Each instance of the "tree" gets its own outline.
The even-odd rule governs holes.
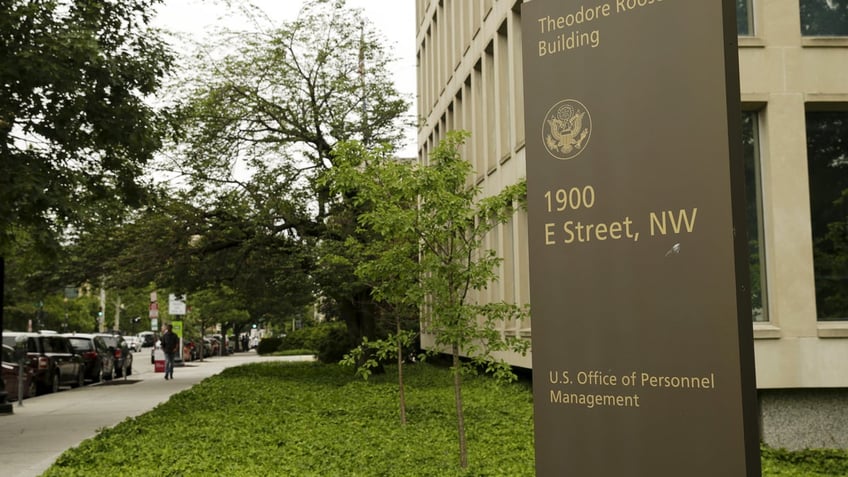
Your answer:
[[[119,198],[122,203],[136,204],[142,200],[144,188],[139,179],[143,168],[160,146],[162,121],[144,99],[157,90],[172,61],[164,42],[149,26],[152,9],[161,0],[112,0],[90,1],[51,0],[0,0],[0,171],[0,270],[4,270],[3,258],[14,250],[16,233],[24,229],[43,250],[55,250],[60,235],[83,215],[87,205],[105,199]],[[0,404],[6,399],[0,386]],[[0,330],[4,326],[0,310]]]
[[[262,200],[254,201],[241,191],[223,191],[215,197],[192,197],[188,192],[174,192],[169,196],[163,194],[150,204],[120,223],[105,224],[91,233],[82,234],[72,249],[73,265],[69,275],[99,282],[101,276],[110,288],[127,289],[139,284],[154,282],[161,287],[194,295],[201,290],[227,288],[246,314],[227,314],[239,318],[231,323],[236,329],[247,323],[251,316],[281,322],[288,317],[301,314],[305,305],[313,301],[313,286],[311,278],[305,273],[311,258],[303,242],[288,235],[273,232]]]
[[[115,196],[135,205],[143,198],[144,187],[139,182],[144,167],[161,144],[162,120],[144,100],[157,91],[173,60],[158,32],[148,27],[152,10],[159,0],[66,1],[58,0],[1,0],[0,6],[0,74],[4,94],[0,95],[0,167],[4,172],[0,178],[0,246],[7,253],[15,227],[32,226],[39,234],[40,243],[47,244],[69,222],[80,217],[87,204]]]
[[[498,195],[481,198],[479,187],[471,186],[472,165],[461,158],[458,152],[468,133],[450,132],[433,152],[426,165],[397,161],[384,149],[372,151],[354,142],[339,148],[338,154],[346,159],[331,177],[338,193],[355,193],[354,202],[365,206],[358,224],[380,236],[379,248],[384,250],[359,266],[358,271],[375,282],[374,291],[379,300],[398,305],[415,304],[422,312],[422,329],[435,335],[435,347],[449,351],[452,357],[460,463],[463,468],[467,466],[467,456],[462,395],[462,374],[482,369],[501,379],[515,379],[508,363],[493,357],[495,352],[510,349],[524,353],[529,345],[525,340],[506,338],[495,328],[500,321],[522,319],[527,310],[512,303],[484,303],[473,298],[470,292],[483,290],[497,278],[494,271],[500,260],[492,250],[483,247],[485,236],[497,224],[506,222],[526,196],[524,182],[504,188]],[[410,247],[418,247],[415,255]]]
[[[296,20],[277,26],[255,25],[255,32],[227,32],[219,44],[211,45],[198,55],[204,62],[203,72],[186,85],[186,100],[180,102],[176,116],[179,128],[176,170],[187,175],[194,192],[214,190],[238,191],[248,197],[255,210],[262,211],[268,236],[282,238],[288,246],[299,240],[308,248],[340,249],[351,231],[348,199],[332,196],[327,185],[319,180],[338,160],[332,151],[337,142],[356,139],[366,144],[397,143],[401,134],[396,122],[408,107],[393,85],[386,66],[390,59],[376,32],[358,10],[346,8],[344,1],[313,0],[307,3]],[[305,274],[315,278],[324,295],[335,300],[339,314],[357,340],[374,331],[374,309],[369,290],[353,273],[353,269],[325,256],[303,262]]]
[[[197,327],[201,340],[207,333],[207,329],[215,324],[221,324],[222,336],[227,337],[226,333],[231,324],[235,328],[235,323],[246,324],[250,317],[244,310],[244,305],[238,295],[231,288],[224,286],[201,290],[191,295],[192,311],[186,317],[185,330],[193,326]],[[221,346],[225,346],[222,341]],[[203,357],[201,352],[201,362]]]

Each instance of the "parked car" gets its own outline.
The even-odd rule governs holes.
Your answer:
[[[26,342],[27,356],[36,381],[37,394],[44,394],[58,391],[62,385],[77,387],[84,385],[84,366],[82,357],[74,352],[68,338],[55,334],[47,334],[16,332],[3,332],[3,344],[13,347],[18,338]]]
[[[129,335],[124,337],[125,341],[126,340],[129,347],[131,351],[137,352],[141,350],[142,346],[142,339],[137,336]]]
[[[77,353],[83,358],[85,379],[92,382],[108,381],[113,379],[115,367],[115,362],[114,355],[110,350],[103,337],[93,334],[65,334],[74,350]]]
[[[12,401],[17,400],[19,396],[19,390],[18,386],[19,382],[20,363],[15,358],[13,348],[4,344],[2,347],[2,377],[7,395],[7,400]],[[28,398],[36,395],[36,385],[32,369],[28,366],[24,366],[23,387],[23,398]]]
[[[115,377],[125,377],[132,374],[132,366],[133,356],[127,343],[121,334],[99,334],[96,336],[101,336],[104,340],[108,348],[113,353],[115,364]]]

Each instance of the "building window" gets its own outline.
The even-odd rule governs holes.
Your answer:
[[[802,36],[848,36],[848,0],[800,0],[800,8],[801,32]]]
[[[753,35],[753,9],[752,4],[753,0],[736,0],[737,26],[737,34],[740,36],[749,36]]]
[[[814,262],[817,318],[823,320],[848,320],[848,111],[808,111],[806,115],[807,149]]]
[[[762,204],[761,163],[759,151],[758,116],[757,112],[743,112],[742,124],[743,154],[745,169],[746,195],[746,210],[748,241],[749,270],[751,283],[752,315],[754,321],[768,321],[767,304],[766,270],[763,238]]]

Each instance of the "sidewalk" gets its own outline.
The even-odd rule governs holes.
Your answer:
[[[202,362],[195,361],[174,369],[174,380],[164,380],[164,373],[154,373],[148,348],[134,354],[133,374],[126,379],[74,389],[63,389],[58,393],[23,400],[23,407],[14,402],[14,415],[0,415],[0,472],[5,477],[34,477],[44,472],[64,451],[97,434],[98,429],[114,426],[127,418],[143,414],[168,399],[172,395],[189,388],[206,378],[219,373],[226,368],[252,362],[269,361],[297,361],[312,360],[312,356],[276,357],[261,357],[252,352],[235,354],[230,356],[207,358]]]

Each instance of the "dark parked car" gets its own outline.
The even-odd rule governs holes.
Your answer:
[[[34,373],[38,394],[44,394],[58,391],[60,386],[67,385],[78,387],[84,385],[84,368],[82,357],[74,352],[70,343],[66,337],[55,334],[23,333],[18,332],[3,332],[3,344],[13,347],[18,338],[26,342],[27,356],[29,360],[29,365]]]
[[[133,354],[127,343],[120,334],[96,334],[103,338],[109,350],[113,353],[114,361],[115,377],[125,377],[132,374],[132,368]]]
[[[7,394],[7,400],[12,401],[17,400],[19,396],[19,387],[18,389],[20,364],[15,358],[13,348],[4,344],[2,347],[2,376]],[[31,397],[36,395],[36,387],[31,367],[24,366],[23,394],[23,398]]]
[[[74,350],[83,358],[85,371],[85,379],[94,382],[107,381],[112,379],[114,375],[115,365],[114,353],[110,350],[103,337],[93,334],[76,334],[64,334],[69,340]]]

